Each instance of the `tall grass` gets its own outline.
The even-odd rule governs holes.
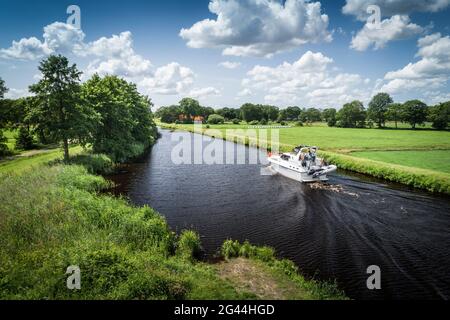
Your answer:
[[[179,242],[162,216],[149,207],[137,208],[129,205],[125,200],[99,194],[98,191],[109,185],[103,178],[88,174],[87,169],[81,166],[66,166],[58,165],[52,167],[44,166],[25,175],[5,174],[0,175],[0,299],[190,299],[197,298],[220,299],[241,299],[243,295],[237,293],[230,284],[219,278],[208,265],[175,255],[176,248],[182,248],[183,252],[193,252],[196,247],[195,237],[182,235]],[[71,291],[66,288],[66,268],[73,265],[79,266],[81,270],[81,290]]]

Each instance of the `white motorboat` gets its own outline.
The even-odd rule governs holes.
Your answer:
[[[337,170],[337,166],[333,165],[329,165],[322,159],[317,157],[318,147],[298,146],[300,147],[295,148],[293,153],[286,153],[275,155],[269,153],[268,161],[272,170],[284,176],[297,181],[306,183],[313,182],[323,182],[328,181],[328,174]]]

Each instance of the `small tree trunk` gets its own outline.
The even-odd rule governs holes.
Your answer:
[[[65,138],[63,140],[64,157],[64,162],[69,162],[69,145],[68,140],[69,139]]]

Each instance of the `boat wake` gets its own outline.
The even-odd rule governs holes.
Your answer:
[[[341,194],[345,194],[359,199],[360,195],[359,194],[352,192],[346,191],[342,185],[333,185],[333,184],[314,182],[316,183],[312,183],[308,184],[312,190],[325,190],[330,191]]]

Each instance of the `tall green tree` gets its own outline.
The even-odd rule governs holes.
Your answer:
[[[259,121],[263,119],[264,118],[264,114],[261,106],[249,103],[247,103],[241,106],[241,114],[244,121],[248,122],[255,121]]]
[[[395,122],[395,127],[397,130],[398,126],[398,122],[403,121],[403,105],[399,103],[393,103],[389,105],[387,110],[385,114],[386,120]]]
[[[215,112],[218,114],[224,117],[226,121],[227,120],[231,120],[235,119],[240,118],[240,111],[239,109],[235,109],[224,107],[226,108],[219,109]]]
[[[198,101],[194,99],[190,98],[183,98],[179,103],[180,106],[183,111],[184,114],[190,121],[193,117],[201,115],[201,107]]]
[[[360,101],[355,100],[353,102],[345,104],[341,110],[337,114],[338,126],[348,128],[364,127],[366,118],[366,112],[363,103]]]
[[[157,110],[155,114],[156,118],[160,118],[161,122],[166,123],[173,123],[180,119],[180,115],[184,113],[183,112],[180,106],[176,105],[171,105],[173,106],[162,107]]]
[[[51,136],[61,143],[63,148],[65,161],[69,161],[69,142],[74,141],[82,143],[89,132],[89,119],[92,114],[84,104],[80,103],[80,79],[81,73],[75,64],[70,65],[66,57],[59,55],[58,56],[52,55],[40,63],[39,70],[42,76],[41,80],[37,83],[30,86],[30,92],[35,94],[38,102],[31,111],[31,117],[39,126],[48,130]]]
[[[0,99],[3,99],[5,94],[8,92],[8,88],[7,88],[3,79],[1,77],[0,80]]]
[[[298,120],[300,115],[302,112],[302,111],[299,107],[293,106],[295,107],[288,107],[283,111],[285,111],[284,115],[284,119],[281,120],[284,120],[293,121]]]
[[[419,125],[424,124],[427,118],[427,116],[428,108],[426,104],[419,100],[411,100],[406,102],[405,102],[403,106],[403,115],[405,122],[407,122],[411,125],[414,130],[418,124]]]
[[[263,107],[262,105],[263,116],[265,120],[270,121],[276,121],[279,115],[279,108],[275,106],[268,105],[264,105]]]
[[[450,117],[450,101],[443,103],[430,108],[429,119],[432,123],[433,128],[440,130],[443,130],[449,127]]]
[[[0,156],[6,155],[8,152],[8,148],[6,144],[5,145],[6,139],[3,135],[2,128],[4,124],[4,119],[0,113]],[[3,101],[4,95],[8,90],[3,80],[0,77],[0,110],[3,110]]]
[[[330,127],[334,127],[335,126],[337,121],[336,118],[337,113],[336,109],[332,108],[327,108],[322,112],[322,116],[325,121],[326,121],[328,126]]]
[[[388,110],[389,105],[393,103],[393,100],[388,93],[379,93],[373,97],[369,104],[367,112],[368,119],[373,121],[373,122],[377,123],[378,127],[381,128],[385,126],[386,118],[386,113]]]
[[[152,104],[148,97],[140,95],[135,85],[115,76],[106,76],[102,78],[95,74],[91,79],[85,82],[82,87],[81,96],[84,104],[95,111],[98,121],[97,121],[89,136],[88,141],[92,146],[94,152],[108,154],[114,161],[123,162],[130,158],[138,156],[154,143],[157,133],[151,110]]]
[[[320,122],[322,119],[322,115],[321,111],[315,108],[310,108],[302,112],[303,117],[305,122],[313,123],[314,122]]]

